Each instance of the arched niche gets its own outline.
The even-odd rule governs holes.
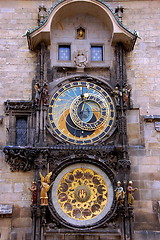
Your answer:
[[[88,3],[80,4],[81,3],[77,3],[64,7],[66,11],[59,17],[55,17],[52,22],[50,32],[50,52],[51,66],[64,66],[73,67],[77,64],[79,68],[82,65],[77,61],[78,55],[85,55],[86,61],[85,66],[90,67],[99,67],[110,66],[113,59],[114,53],[114,49],[111,45],[112,32],[112,28],[104,18],[100,14],[96,15],[96,11],[98,13],[99,8],[95,9],[94,5],[92,5],[92,10],[90,5],[88,7]],[[85,31],[84,38],[77,38],[77,26],[82,26]],[[62,45],[62,52],[64,51],[64,59],[59,58],[59,49]],[[63,49],[68,46],[70,50],[63,50]],[[92,55],[92,51],[99,51],[94,53],[94,58]],[[66,59],[66,55],[69,57],[68,62]],[[57,15],[60,13],[58,11]]]
[[[121,22],[117,19],[112,11],[105,2],[97,0],[64,0],[52,6],[50,14],[47,20],[40,26],[28,32],[27,35],[29,47],[32,50],[36,49],[38,44],[43,41],[47,45],[51,45],[51,30],[53,25],[56,24],[66,17],[71,17],[77,14],[87,14],[100,19],[106,24],[108,28],[111,33],[111,46],[115,45],[119,42],[123,43],[124,46],[127,51],[131,51],[133,49],[137,36],[135,33],[133,33],[123,26]]]

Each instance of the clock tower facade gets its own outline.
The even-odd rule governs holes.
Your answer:
[[[120,18],[113,13],[107,4],[97,1],[74,1],[66,0],[54,6],[47,17],[42,21],[37,29],[29,30],[26,34],[31,51],[38,49],[39,57],[39,68],[33,84],[34,88],[33,95],[36,124],[38,124],[36,131],[35,146],[38,152],[34,162],[36,168],[35,181],[38,182],[38,172],[42,172],[43,176],[52,173],[46,205],[38,202],[32,206],[35,232],[39,231],[44,234],[46,240],[54,239],[53,234],[59,239],[64,236],[70,239],[79,237],[92,239],[97,237],[103,239],[108,231],[107,237],[113,239],[126,239],[127,235],[131,240],[133,236],[132,222],[133,218],[133,207],[128,204],[125,193],[129,178],[130,162],[128,154],[128,149],[126,125],[126,112],[130,107],[130,91],[127,81],[125,65],[125,53],[132,50],[137,37],[136,33],[129,32],[123,25]],[[118,193],[117,181],[121,181],[122,192]],[[43,194],[41,189],[43,180],[41,177],[40,189],[38,193],[41,199]],[[39,208],[42,217],[36,215]],[[41,165],[38,163],[41,158]]]
[[[130,177],[130,161],[128,151],[126,115],[128,109],[133,108],[130,99],[130,87],[127,81],[125,56],[127,52],[132,51],[138,35],[125,27],[122,23],[121,18],[122,8],[118,7],[115,12],[104,2],[93,0],[75,1],[67,0],[56,3],[48,12],[43,5],[39,7],[39,26],[26,32],[29,50],[37,53],[37,68],[32,85],[32,101],[15,103],[6,101],[6,108],[8,112],[12,109],[17,112],[15,105],[24,117],[19,124],[25,125],[27,119],[28,129],[28,142],[25,146],[5,147],[4,151],[13,170],[34,171],[34,184],[35,188],[31,188],[32,195],[32,240],[89,239],[110,239],[114,240],[123,239],[133,239],[133,206],[128,201],[126,192]],[[19,153],[19,161],[18,165],[11,160]],[[14,139],[10,141],[14,145]],[[20,144],[15,145],[22,145],[19,137]],[[16,120],[18,125],[18,117]]]

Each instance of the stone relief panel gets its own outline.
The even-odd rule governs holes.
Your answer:
[[[83,50],[80,50],[76,51],[74,55],[75,55],[74,58],[74,62],[77,67],[83,68],[87,66],[88,60],[87,51]]]

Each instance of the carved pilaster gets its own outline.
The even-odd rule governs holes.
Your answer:
[[[122,147],[122,151],[123,152],[119,153],[118,160],[118,167],[119,169],[123,169],[124,173],[124,179],[126,179],[126,175],[128,171],[130,168],[130,162],[128,158],[128,144],[127,133],[127,129],[126,112],[127,108],[126,104],[129,104],[129,101],[127,97],[129,97],[129,90],[127,87],[126,69],[125,58],[125,52],[124,48],[122,44],[118,44],[115,49],[116,65],[116,90],[119,91],[119,105],[117,106],[118,124],[118,133],[119,137],[118,141],[119,143]]]
[[[116,70],[115,93],[117,93],[116,97],[118,97],[117,105],[118,125],[118,143],[122,146],[121,151],[118,152],[118,165],[117,163],[118,178],[122,183],[124,191],[125,192],[127,192],[127,185],[126,185],[129,178],[131,163],[129,159],[128,150],[127,127],[126,115],[126,111],[130,108],[130,88],[127,84],[126,72],[125,55],[125,51],[122,44],[118,44],[116,47],[115,51],[116,61]],[[123,206],[119,207],[118,210],[120,218],[121,226],[121,236],[123,240],[132,240],[133,238],[133,208],[129,208],[128,205],[127,199],[127,195],[126,193]]]
[[[38,146],[45,146],[46,144],[46,113],[48,104],[49,96],[48,89],[47,70],[47,50],[45,45],[42,41],[39,46],[38,55],[37,74],[36,78],[33,82],[33,99],[35,111],[36,125],[35,144]]]
[[[115,49],[116,65],[116,81],[115,85],[119,85],[121,87],[127,83],[126,76],[126,72],[125,55],[125,51],[123,46],[120,42],[116,47]]]

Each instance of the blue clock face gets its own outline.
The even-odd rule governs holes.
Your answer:
[[[70,143],[75,144],[91,144],[100,140],[106,137],[109,137],[115,120],[115,110],[114,103],[112,99],[108,93],[104,89],[93,83],[82,81],[69,83],[60,88],[57,92],[54,93],[50,101],[48,114],[48,118],[54,134],[55,134],[60,138]]]

